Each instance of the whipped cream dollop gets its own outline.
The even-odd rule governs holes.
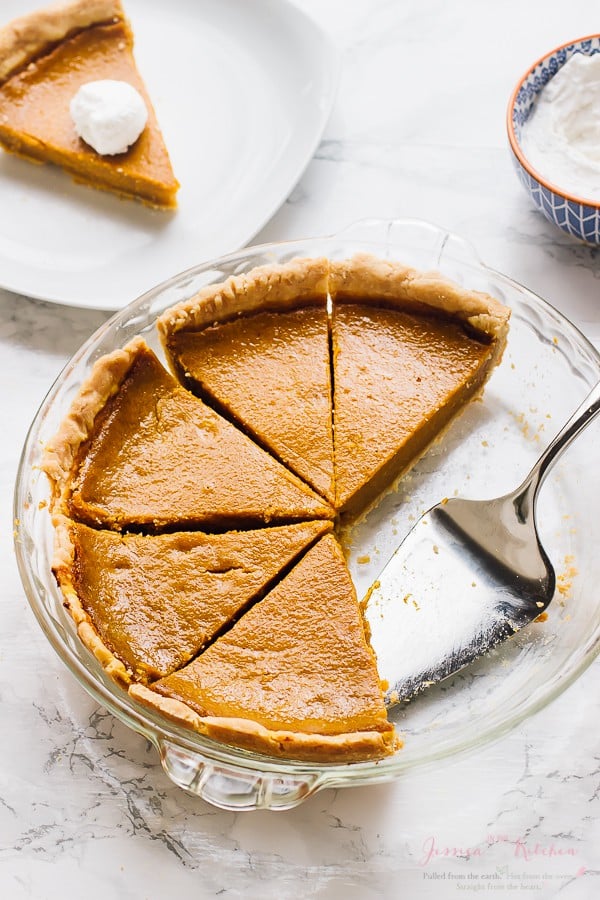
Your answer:
[[[112,155],[125,152],[139,137],[146,125],[148,114],[143,98],[133,86],[126,82],[114,80],[100,80],[83,84],[72,99],[70,105],[70,112],[77,134],[100,155]]]
[[[528,120],[523,127],[520,143],[525,156],[542,177],[559,188],[584,200],[600,202],[600,52],[590,56],[576,52],[559,70],[543,89]]]

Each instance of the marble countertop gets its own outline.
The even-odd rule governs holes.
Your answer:
[[[12,494],[19,453],[29,424],[47,389],[72,353],[107,317],[102,313],[61,307],[0,291],[3,438],[0,448],[1,557],[0,700],[0,896],[9,900],[194,897],[300,898],[343,900],[408,897],[445,898],[469,892],[586,899],[600,895],[600,723],[599,660],[554,703],[491,746],[388,785],[321,792],[289,812],[230,813],[219,810],[175,788],[164,775],[154,749],[92,701],[67,672],[43,636],[25,600],[12,552]],[[362,217],[420,217],[439,223],[471,240],[485,261],[549,300],[600,346],[600,249],[586,248],[558,232],[531,207],[511,168],[504,131],[505,104],[516,79],[534,59],[560,42],[598,31],[597,8],[590,0],[507,0],[483,3],[478,0],[298,0],[336,39],[344,53],[340,89],[326,135],[296,188],[256,240],[276,240],[333,232]]]

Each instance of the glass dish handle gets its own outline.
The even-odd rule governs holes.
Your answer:
[[[289,809],[301,803],[322,786],[319,776],[311,773],[288,775],[265,772],[222,763],[206,758],[194,751],[187,751],[163,739],[158,739],[157,743],[163,768],[170,780],[180,787],[198,796],[213,805],[226,810],[238,811],[260,809],[280,810]]]
[[[389,246],[390,251],[396,247],[411,249],[428,260],[428,264],[434,268],[441,267],[447,257],[457,262],[465,262],[471,265],[482,265],[482,260],[472,244],[460,236],[427,221],[414,218],[402,218],[388,219],[366,218],[352,223],[334,236],[351,240],[375,242]]]

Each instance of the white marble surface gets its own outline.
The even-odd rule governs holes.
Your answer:
[[[493,746],[390,785],[322,792],[288,813],[226,813],[181,792],[167,780],[151,747],[96,705],[71,678],[43,637],[25,601],[12,552],[12,490],[20,448],[36,408],[68,357],[105,318],[104,314],[66,309],[0,291],[0,345],[3,433],[0,449],[1,557],[0,690],[0,897],[12,900],[193,897],[294,898],[446,898],[470,892],[584,899],[600,896],[599,660],[558,701]],[[597,4],[587,0],[455,0],[303,0],[302,5],[338,37],[344,62],[338,100],[324,139],[295,191],[258,238],[276,240],[334,231],[361,217],[417,216],[439,223],[469,238],[487,262],[550,300],[594,340],[600,343],[600,250],[587,249],[559,233],[531,208],[511,169],[504,133],[505,104],[514,82],[531,61],[563,41],[598,30]]]

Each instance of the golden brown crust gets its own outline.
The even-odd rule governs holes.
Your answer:
[[[110,650],[101,639],[90,617],[83,607],[73,583],[73,569],[75,562],[75,549],[71,535],[71,522],[67,517],[58,514],[54,517],[55,539],[52,569],[64,598],[64,604],[75,622],[78,634],[84,645],[93,653],[107,673],[111,677],[123,686],[127,686],[132,680],[130,674],[122,662]]]
[[[83,384],[54,438],[45,447],[40,468],[47,474],[52,486],[51,511],[64,512],[64,503],[68,497],[71,484],[71,475],[79,448],[92,434],[95,418],[108,401],[118,390],[141,348],[145,346],[145,342],[140,338],[136,338],[124,348],[102,357],[96,362],[89,377]]]
[[[426,307],[459,320],[504,345],[508,329],[509,309],[492,297],[482,292],[468,290],[435,272],[420,272],[396,262],[361,253],[347,260],[331,263],[329,282],[329,290],[334,299],[343,300],[348,298],[377,303],[383,301],[408,312]]]
[[[391,727],[383,732],[375,731],[352,732],[336,735],[326,735],[287,731],[273,731],[252,720],[199,715],[186,704],[172,698],[167,698],[140,684],[132,684],[128,692],[135,700],[185,726],[213,739],[255,752],[277,757],[285,757],[309,761],[346,763],[381,758],[390,755],[402,745]]]
[[[43,53],[46,48],[59,42],[71,34],[94,25],[116,21],[124,21],[124,14],[120,0],[72,0],[72,2],[56,4],[33,12],[10,22],[0,30],[0,83]]]
[[[231,277],[224,282],[208,285],[199,291],[191,298],[167,310],[156,322],[163,344],[167,347],[169,336],[181,330],[199,330],[215,323],[232,319],[238,315],[261,311],[289,309],[316,300],[326,302],[329,267],[329,261],[324,258],[299,258],[282,265],[276,264],[258,267],[247,273]]]
[[[339,300],[360,298],[361,302],[386,303],[407,311],[419,311],[427,308],[459,320],[496,342],[494,366],[500,361],[508,333],[509,309],[487,293],[468,290],[435,272],[420,272],[396,262],[382,259],[362,252],[347,260],[330,262],[327,258],[298,258],[285,264],[262,266],[217,284],[206,285],[191,298],[167,310],[157,321],[157,327],[167,354],[169,336],[181,330],[199,330],[213,324],[256,311],[286,309],[327,293]]]

